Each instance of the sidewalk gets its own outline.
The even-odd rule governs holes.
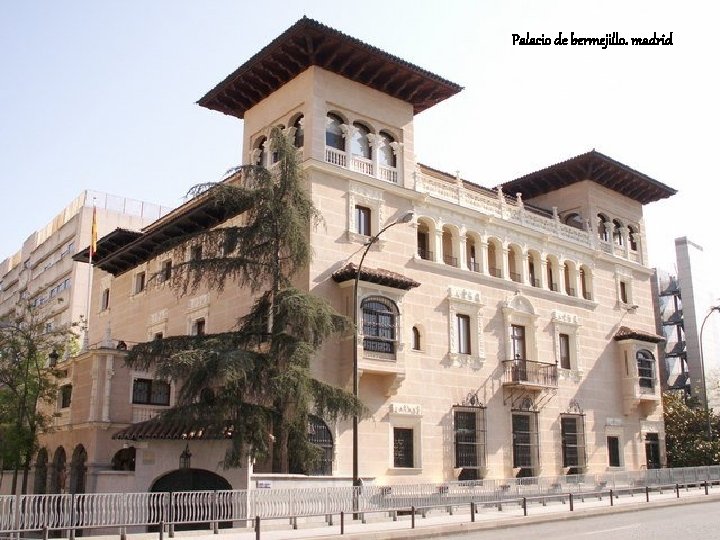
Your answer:
[[[500,528],[550,521],[577,519],[589,516],[617,512],[633,512],[645,509],[708,502],[720,502],[720,487],[715,486],[705,496],[703,488],[681,488],[679,498],[673,489],[662,493],[652,492],[648,503],[644,492],[631,496],[625,494],[613,500],[614,507],[610,505],[610,498],[606,495],[600,500],[596,497],[575,498],[573,513],[569,509],[569,504],[553,501],[544,506],[538,501],[528,501],[527,508],[528,516],[523,516],[522,506],[517,503],[505,503],[501,512],[495,507],[478,507],[475,524],[471,522],[469,506],[455,508],[453,516],[439,508],[428,511],[426,519],[418,514],[415,519],[415,530],[411,529],[411,516],[399,516],[396,522],[385,513],[367,514],[367,524],[352,520],[352,515],[346,515],[344,537],[356,540],[371,540],[413,538],[441,538],[447,535],[478,530]],[[299,523],[297,531],[292,529],[287,520],[262,521],[260,538],[266,540],[297,540],[311,538],[340,538],[340,516],[333,516],[334,524],[329,526],[319,519],[310,523]],[[189,540],[255,540],[256,534],[252,528],[220,529],[218,536],[209,531],[176,531],[175,538]],[[158,533],[137,533],[128,535],[128,540],[158,540]],[[98,540],[117,540],[119,535],[94,536]]]

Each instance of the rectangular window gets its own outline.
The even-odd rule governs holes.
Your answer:
[[[646,463],[647,469],[658,469],[661,467],[659,437],[657,433],[647,433],[645,441],[646,457]]]
[[[145,279],[146,275],[145,272],[141,272],[135,275],[135,282],[134,293],[137,294],[145,290]]]
[[[512,354],[512,359],[527,359],[526,353],[525,336],[525,327],[520,325],[512,325],[511,330]]]
[[[100,311],[104,311],[108,309],[109,307],[110,294],[110,290],[111,289],[108,288],[104,289],[101,296]]]
[[[192,335],[197,336],[204,336],[206,331],[206,324],[204,318],[201,318],[194,321],[192,327]]]
[[[644,356],[638,355],[637,359],[638,375],[638,382],[641,392],[645,390],[648,394],[654,392],[654,359]]]
[[[564,369],[571,369],[570,356],[570,339],[568,334],[560,333],[559,338],[560,367]]]
[[[60,394],[59,398],[60,404],[59,404],[61,409],[67,408],[71,406],[72,389],[72,385],[64,385],[60,387]]]
[[[628,302],[627,285],[625,282],[621,281],[619,285],[620,298],[621,302],[626,304],[630,302]]]
[[[429,249],[429,233],[427,232],[418,230],[417,235],[417,249],[419,257],[424,260],[432,260],[432,255]]]
[[[462,468],[458,480],[473,480],[481,478],[479,469],[485,467],[485,442],[486,438],[485,421],[485,410],[481,408],[463,409],[454,409],[455,468]]]
[[[193,261],[198,261],[202,260],[202,246],[200,245],[195,245],[190,247],[190,260]]]
[[[160,274],[160,281],[163,282],[170,280],[172,275],[172,260],[167,260],[162,263]]]
[[[536,467],[539,460],[538,450],[539,450],[537,427],[537,415],[534,413],[514,413],[512,417],[513,462],[513,468],[520,468],[519,476],[536,476]]]
[[[370,221],[371,215],[371,211],[369,208],[360,206],[355,206],[356,225],[356,229],[357,233],[363,235],[367,236],[371,236],[371,226]]]
[[[459,313],[456,317],[457,318],[458,344],[458,353],[463,354],[471,354],[470,316]]]
[[[561,417],[561,431],[562,453],[563,467],[583,468],[586,464],[585,453],[584,418],[582,415],[565,415]]]
[[[133,383],[132,404],[143,404],[169,406],[170,402],[170,386],[169,382],[150,379],[135,379]]]
[[[609,467],[621,467],[620,450],[619,437],[615,436],[607,436],[607,443],[609,463]]]
[[[411,428],[399,428],[395,427],[393,431],[394,440],[393,445],[393,466],[396,468],[414,468],[414,430]]]

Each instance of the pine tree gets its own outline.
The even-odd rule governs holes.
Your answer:
[[[271,171],[255,166],[243,166],[233,169],[225,182],[197,185],[191,192],[192,197],[205,197],[210,204],[221,205],[226,214],[239,216],[223,225],[182,239],[174,248],[177,261],[189,246],[192,251],[190,260],[174,267],[173,284],[178,294],[183,295],[204,286],[221,292],[228,283],[244,288],[254,295],[255,301],[250,311],[239,318],[237,331],[201,336],[178,336],[155,340],[134,347],[127,360],[131,366],[154,367],[157,377],[175,380],[180,384],[176,405],[168,416],[190,421],[214,434],[233,439],[226,457],[226,466],[240,466],[247,450],[252,457],[264,457],[272,449],[273,472],[288,473],[291,464],[310,465],[319,453],[308,441],[308,416],[313,413],[329,420],[358,413],[361,405],[351,394],[311,377],[310,363],[327,337],[349,330],[351,323],[337,313],[322,299],[293,286],[293,278],[308,266],[311,260],[310,227],[317,225],[320,217],[305,188],[304,176],[290,136],[275,128],[270,138],[274,164]]]

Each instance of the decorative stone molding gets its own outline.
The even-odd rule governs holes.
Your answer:
[[[421,405],[417,404],[413,404],[401,403],[394,402],[390,404],[389,413],[394,415],[413,416],[422,416]]]

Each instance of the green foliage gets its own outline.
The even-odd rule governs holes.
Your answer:
[[[60,354],[64,351],[72,333],[66,329],[48,331],[46,324],[47,319],[42,312],[27,306],[18,311],[19,315],[13,320],[0,320],[0,457],[3,467],[24,470],[23,493],[25,491],[30,461],[37,447],[37,436],[39,432],[48,428],[52,417],[52,408],[48,406],[56,399],[57,392],[56,379],[57,373],[53,367],[48,366],[49,355],[53,352]],[[13,478],[13,492],[16,487],[17,473]]]
[[[703,406],[692,398],[687,400],[680,393],[666,392],[663,397],[666,444],[668,465],[672,467],[689,467],[720,463],[720,417],[710,409],[710,424],[712,432],[712,441],[708,441],[708,417]]]
[[[230,223],[184,239],[174,247],[176,260],[186,260],[186,249],[199,246],[203,256],[174,267],[173,284],[180,295],[204,286],[220,291],[229,283],[245,288],[256,297],[248,314],[239,314],[237,331],[205,336],[176,336],[137,345],[129,354],[127,361],[131,366],[154,367],[157,377],[180,382],[177,404],[168,415],[207,427],[211,431],[232,438],[233,443],[226,457],[226,466],[239,466],[247,451],[254,457],[264,457],[272,450],[274,472],[288,472],[290,465],[305,469],[319,454],[309,443],[307,434],[308,416],[313,412],[326,419],[349,416],[361,411],[361,404],[349,393],[313,378],[309,365],[322,345],[330,336],[349,330],[350,322],[335,312],[324,300],[292,286],[292,280],[312,260],[308,232],[320,217],[304,187],[303,175],[292,140],[275,128],[271,135],[271,151],[278,159],[271,172],[259,167],[237,167],[223,183],[198,185],[191,193],[201,202],[224,212],[229,217],[240,215]]]

